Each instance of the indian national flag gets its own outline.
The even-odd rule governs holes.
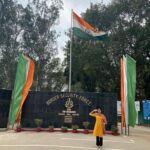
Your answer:
[[[34,71],[35,66],[33,60],[23,54],[20,54],[18,63],[16,76],[14,88],[12,94],[11,102],[10,107],[10,109],[8,121],[8,127],[13,127],[14,124],[18,122],[19,124],[21,117],[20,119],[21,114],[21,110],[27,96],[33,81]]]
[[[74,35],[75,35],[83,39],[90,40],[105,40],[107,39],[107,35],[106,32],[100,31],[98,31],[95,29],[90,25],[82,19],[75,13],[73,11],[73,31]]]
[[[121,59],[121,103],[122,121],[122,127],[129,126],[127,125],[134,127],[136,123],[136,116],[135,101],[136,83],[136,61],[128,55],[124,56]]]

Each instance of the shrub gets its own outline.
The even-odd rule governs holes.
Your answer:
[[[68,127],[64,126],[62,126],[61,129],[64,133],[65,132],[68,130]]]
[[[43,122],[43,120],[41,119],[36,118],[38,119],[34,119],[34,121],[37,127],[40,128]]]
[[[16,128],[16,132],[21,132],[21,125],[19,123]]]
[[[21,124],[18,124],[16,128],[19,129],[21,129]]]
[[[87,129],[88,129],[88,127],[90,123],[89,121],[84,121],[83,124],[84,128]]]
[[[54,126],[53,125],[49,125],[49,129],[54,129]]]
[[[119,132],[118,131],[118,127],[116,125],[112,125],[111,127],[111,131],[115,133]]]
[[[79,126],[75,124],[76,125],[72,125],[72,129],[75,130],[79,129]]]

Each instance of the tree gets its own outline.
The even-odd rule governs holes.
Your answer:
[[[36,61],[36,66],[35,79],[34,86],[35,86],[37,90],[42,90],[46,89],[51,86],[46,86],[47,79],[49,75],[49,74],[53,74],[53,70],[57,71],[56,69],[58,64],[60,60],[57,59],[57,63],[55,63],[56,61],[55,56],[57,53],[57,47],[56,40],[58,36],[54,28],[57,22],[59,15],[59,11],[62,7],[62,4],[60,0],[55,0],[51,1],[51,5],[48,5],[48,0],[43,0],[42,2],[39,0],[35,0],[26,7],[23,19],[22,27],[24,28],[23,39],[23,48],[28,51],[30,52],[30,56],[32,56]],[[57,80],[54,81],[57,82]]]
[[[83,41],[74,36],[72,53],[73,58],[72,67],[72,82],[73,86],[80,83],[81,86],[84,91],[92,92],[96,91],[115,92],[120,93],[120,66],[119,61],[121,56],[126,53],[133,57],[137,62],[137,98],[148,98],[150,97],[148,89],[150,77],[150,66],[149,62],[150,58],[150,36],[149,32],[150,28],[149,23],[150,25],[149,8],[150,2],[147,0],[144,1],[140,0],[117,0],[106,6],[102,4],[91,4],[90,8],[87,9],[85,13],[81,13],[84,20],[85,20],[94,27],[100,30],[107,31],[109,34],[110,41],[106,42],[95,42],[95,43]],[[66,54],[68,53],[68,46],[70,42],[68,41],[67,45],[65,49]],[[68,74],[68,65],[66,65],[66,77]],[[69,60],[68,55],[66,55],[66,63]]]
[[[12,88],[14,81],[16,68],[17,56],[20,42],[19,42],[18,38],[20,34],[21,30],[19,26],[20,18],[23,8],[21,5],[17,5],[16,3],[11,0],[0,0],[0,42],[0,51],[1,55],[0,62],[1,68],[0,83],[0,87],[3,88],[8,88],[8,89]]]
[[[2,74],[0,76],[0,84],[1,88],[13,89],[13,86],[15,77],[17,62],[18,53],[22,52],[27,54],[34,59],[36,64],[35,71],[35,76],[33,85],[32,90],[45,90],[52,89],[53,85],[48,85],[49,80],[52,80],[56,82],[59,80],[53,78],[48,80],[48,76],[52,75],[57,72],[61,74],[58,66],[60,66],[60,59],[56,58],[57,50],[57,44],[56,42],[58,35],[54,28],[59,18],[59,13],[62,8],[62,0],[53,0],[50,2],[47,0],[33,0],[24,8],[19,4],[15,1],[11,0],[0,0],[0,15],[1,13],[0,20],[1,25],[0,27],[1,31],[0,36],[0,46],[1,56],[0,61]],[[57,83],[58,87],[60,86]],[[64,84],[62,80],[62,84]]]

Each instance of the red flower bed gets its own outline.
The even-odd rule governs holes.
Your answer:
[[[82,133],[86,134],[93,133],[93,130],[83,129],[85,130],[74,130],[76,129],[69,130],[55,129],[43,129],[39,128],[33,129],[25,129],[19,128],[14,131],[19,132],[23,131],[36,132],[61,132],[66,133],[67,132],[78,133]],[[119,133],[115,133],[111,131],[105,131],[105,135],[106,134],[117,136],[121,134]]]

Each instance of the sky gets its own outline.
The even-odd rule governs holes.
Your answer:
[[[62,0],[63,2],[63,10],[61,10],[60,14],[60,18],[59,23],[56,27],[56,31],[57,30],[59,34],[60,32],[60,37],[57,39],[58,43],[58,57],[60,57],[62,61],[64,57],[63,51],[63,47],[64,47],[66,42],[68,39],[68,38],[65,34],[65,33],[71,26],[71,9],[73,9],[80,17],[81,12],[85,12],[86,9],[90,7],[90,3],[95,3],[100,2],[98,3],[103,2],[105,4],[107,4],[111,2],[111,0]],[[27,4],[28,0],[18,0],[18,2],[23,4],[25,6]]]

